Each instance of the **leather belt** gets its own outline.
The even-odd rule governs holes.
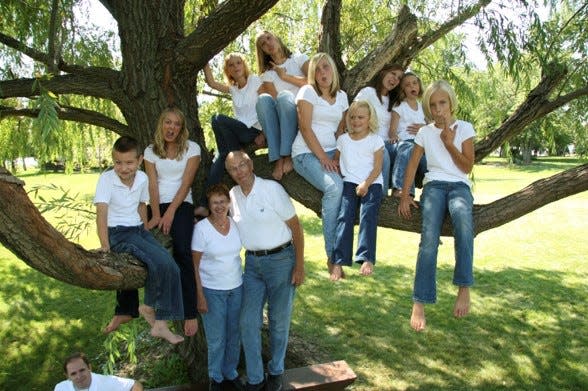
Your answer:
[[[265,250],[246,250],[246,254],[256,256],[265,256],[275,254],[291,246],[292,242],[290,241],[279,246],[271,249]]]

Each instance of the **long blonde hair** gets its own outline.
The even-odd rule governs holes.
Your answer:
[[[167,158],[166,149],[166,145],[163,134],[163,125],[166,117],[170,112],[176,115],[180,118],[182,125],[176,141],[178,147],[177,152],[176,160],[181,160],[188,147],[188,142],[189,134],[186,125],[185,117],[182,111],[176,107],[168,107],[161,112],[154,135],[153,148],[153,153],[163,159]]]
[[[339,75],[334,61],[327,53],[319,52],[312,57],[309,62],[308,73],[307,80],[308,84],[312,85],[315,90],[320,97],[322,94],[317,84],[316,79],[316,69],[319,62],[323,60],[327,61],[332,69],[332,81],[329,89],[329,93],[331,97],[336,97],[337,93],[340,89]]]

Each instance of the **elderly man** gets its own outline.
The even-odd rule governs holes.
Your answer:
[[[85,354],[81,353],[75,353],[66,358],[64,365],[64,371],[68,379],[59,383],[55,386],[54,391],[80,391],[84,390],[93,391],[99,391],[103,390],[114,391],[143,391],[143,386],[138,382],[131,379],[123,378],[115,376],[108,376],[97,374],[91,372],[91,366]]]
[[[304,242],[303,231],[290,198],[281,185],[274,181],[257,177],[254,173],[252,161],[246,153],[239,151],[233,151],[227,156],[225,164],[227,170],[238,185],[230,190],[231,202],[231,215],[237,224],[246,253],[243,283],[243,298],[240,324],[242,343],[245,356],[248,381],[246,390],[263,390],[282,391],[282,380],[295,288],[304,282]],[[271,358],[268,364],[268,376],[265,382],[261,348],[261,330],[263,319],[263,309],[267,300],[268,310]]]

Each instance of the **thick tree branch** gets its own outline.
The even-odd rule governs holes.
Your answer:
[[[271,7],[277,3],[277,0],[260,0],[253,2],[246,0],[229,0],[220,4],[217,8],[206,17],[200,20],[194,31],[181,41],[177,47],[177,54],[188,62],[194,65],[197,69],[201,69],[214,55],[222,50],[229,43],[235,39],[252,23],[258,19],[268,11]],[[226,23],[229,19],[232,23]]]
[[[568,94],[560,96],[557,98],[547,103],[541,108],[540,113],[545,115],[559,108],[576,99],[584,96],[588,96],[588,85],[584,87],[574,91]]]
[[[327,53],[332,57],[336,64],[338,70],[341,75],[343,81],[345,78],[346,68],[342,58],[342,53],[340,41],[340,24],[342,0],[327,0],[323,8],[321,19],[321,24],[319,34],[319,44],[318,51]]]
[[[128,255],[87,251],[66,239],[47,222],[32,203],[23,189],[23,185],[5,170],[0,168],[0,241],[17,256],[33,268],[55,279],[74,285],[92,289],[128,289],[142,287],[146,276],[146,270],[139,261]],[[15,209],[14,205],[20,206]]]
[[[128,134],[128,126],[114,119],[95,111],[66,106],[62,106],[57,110],[57,114],[60,119],[78,122],[102,127],[110,130],[120,135]],[[26,117],[36,118],[40,111],[36,109],[21,109],[4,106],[0,106],[0,120],[7,117],[25,116]]]
[[[51,58],[45,53],[32,48],[28,46],[14,38],[0,32],[0,42],[24,54],[32,59],[45,65],[49,68],[51,65]]]
[[[53,73],[57,73],[57,59],[59,55],[60,51],[57,47],[58,43],[57,33],[60,22],[59,15],[59,0],[52,0],[51,12],[50,21],[48,43],[48,56],[50,63],[48,67],[49,72]]]

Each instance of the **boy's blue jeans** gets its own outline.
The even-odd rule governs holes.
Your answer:
[[[453,284],[460,286],[470,286],[474,284],[473,271],[473,199],[470,188],[467,184],[460,182],[432,181],[424,185],[420,206],[422,213],[422,231],[417,260],[413,294],[413,301],[424,303],[436,303],[436,270],[438,249],[441,230],[447,210],[451,218],[455,241],[455,263],[453,279]]]
[[[375,265],[376,259],[376,241],[377,235],[378,213],[382,198],[382,186],[379,184],[373,184],[369,186],[367,194],[360,198],[356,193],[356,184],[349,182],[343,182],[343,194],[340,211],[337,222],[335,246],[333,254],[333,263],[339,265],[351,266],[352,260],[353,232],[358,204],[360,209],[358,241],[357,250],[355,256],[355,262],[362,263],[367,260]]]
[[[144,229],[143,225],[131,227],[124,226],[108,227],[110,250],[117,253],[129,253],[145,264],[148,269],[144,293],[144,303],[155,309],[156,320],[178,320],[183,319],[183,304],[179,268],[167,250],[154,238],[150,232]],[[133,294],[128,291],[117,291],[117,307],[115,314],[120,314],[119,309],[133,309],[134,314],[138,305],[138,294]],[[137,297],[137,302],[130,302],[134,297]]]

